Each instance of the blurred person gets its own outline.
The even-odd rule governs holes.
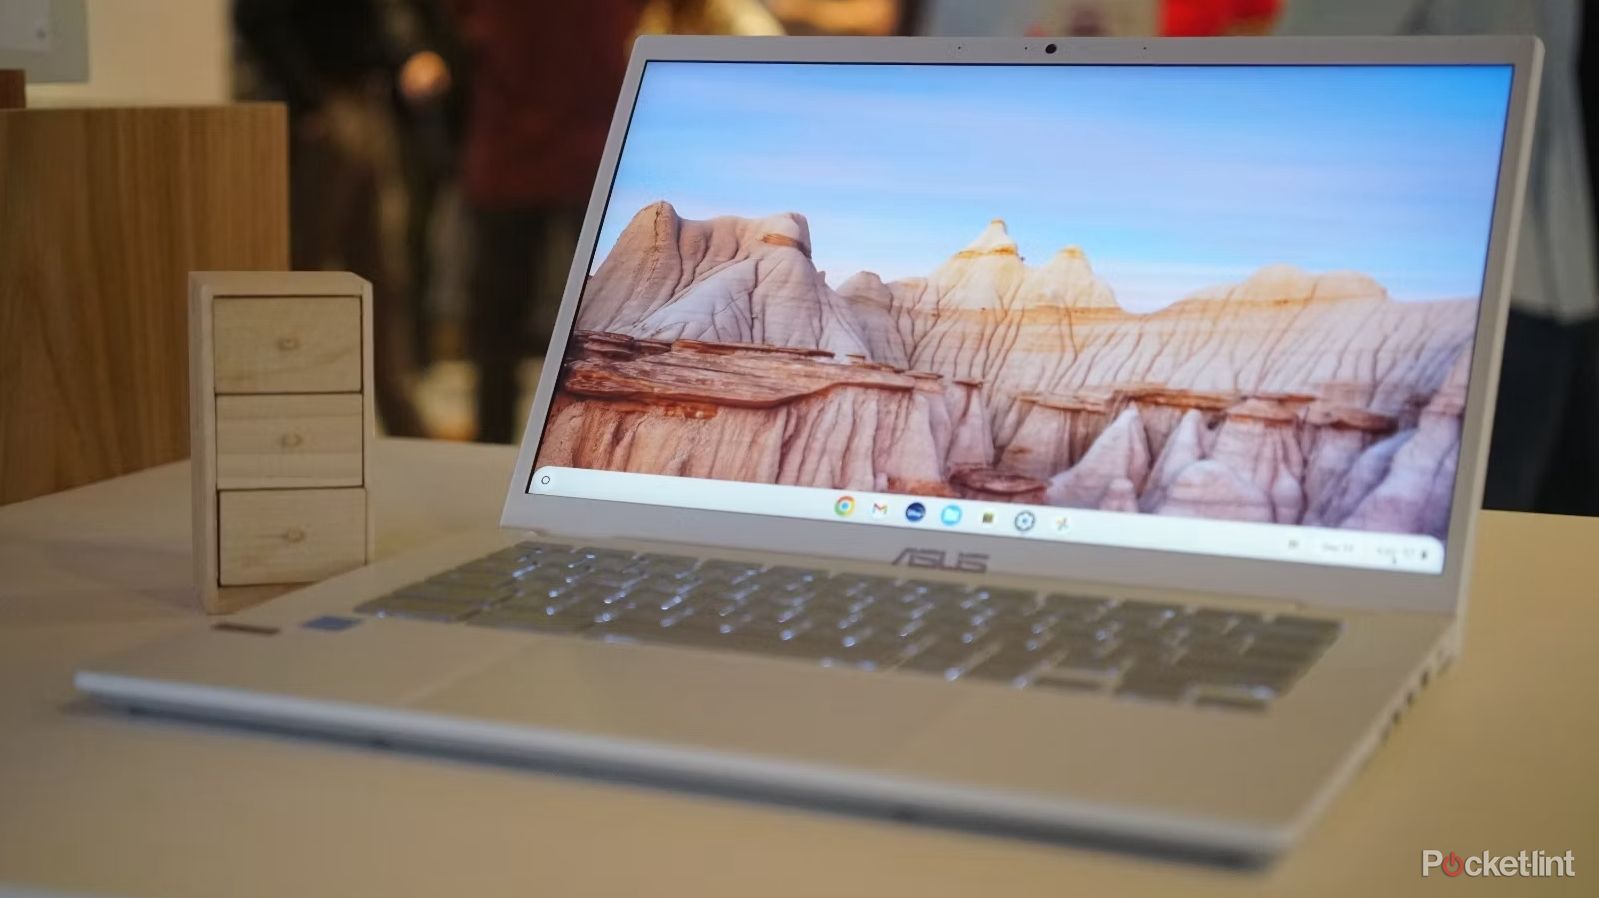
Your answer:
[[[485,442],[513,442],[518,400],[517,366],[529,353],[528,330],[539,353],[548,345],[561,289],[555,285],[571,264],[586,202],[590,194],[625,71],[629,44],[639,25],[644,0],[587,0],[581,3],[532,3],[525,0],[450,0],[465,53],[469,86],[462,169],[462,185],[472,232],[472,259],[469,277],[468,349],[477,367],[476,439]]]
[[[645,4],[638,29],[641,34],[692,34],[762,36],[784,35],[785,31],[781,23],[757,0],[651,0]]]
[[[1176,37],[1196,37],[1262,35],[1270,33],[1280,11],[1281,0],[1161,0],[1160,35]]]
[[[513,442],[519,402],[518,368],[531,349],[541,353],[550,341],[564,277],[572,263],[585,206],[592,190],[633,38],[637,33],[782,33],[775,20],[753,0],[594,0],[580,4],[540,4],[514,0],[451,0],[466,54],[471,84],[464,153],[464,192],[471,218],[473,263],[470,277],[469,350],[477,366],[476,439],[483,442]]]
[[[434,95],[448,78],[438,54],[411,42],[416,32],[409,4],[374,0],[235,0],[234,19],[251,78],[250,96],[285,100],[290,114],[290,181],[291,265],[296,270],[348,269],[372,282],[374,301],[374,385],[378,412],[389,434],[415,436],[425,432],[409,395],[411,294],[401,240],[407,211],[397,155],[393,105],[396,93],[412,102]]]
[[[1544,43],[1546,53],[1516,261],[1484,501],[1485,507],[1512,510],[1599,514],[1599,275],[1596,271],[1595,158],[1586,137],[1599,118],[1599,11],[1576,0],[1291,0],[1277,31],[1289,34],[1536,34]]]
[[[915,0],[769,0],[767,6],[786,31],[797,34],[884,36],[909,33],[908,23],[916,18]]]
[[[981,5],[960,0],[932,0],[929,23],[940,34],[968,33],[990,35],[1022,34],[1033,38],[1052,35],[1082,37],[1105,36],[1138,36],[1205,37],[1268,34],[1281,8],[1282,0],[989,0]]]
[[[466,289],[461,270],[467,244],[460,219],[458,179],[465,110],[462,48],[443,0],[415,0],[403,22],[410,27],[404,37],[405,44],[432,48],[413,55],[400,70],[398,86],[403,102],[397,105],[397,144],[408,209],[403,239],[404,256],[410,263],[412,351],[417,368],[425,370],[437,352],[459,355],[461,313]]]
[[[948,36],[988,35],[1041,37],[1046,36],[1095,37],[1106,36],[1148,36],[1159,32],[1159,0],[992,0],[980,4],[959,0],[927,0],[906,5],[915,18],[911,19],[915,32]]]

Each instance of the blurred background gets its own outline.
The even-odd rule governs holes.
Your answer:
[[[1584,139],[1599,97],[1593,48],[1599,15],[1585,16],[1578,0],[580,0],[88,0],[92,74],[88,84],[29,87],[32,103],[283,101],[289,107],[292,266],[354,270],[375,284],[378,404],[383,428],[396,435],[496,442],[517,441],[560,297],[633,38],[641,34],[1071,36],[1363,35],[1528,33],[1541,35],[1548,52],[1489,476],[1487,507],[1599,515],[1599,279],[1594,268],[1593,161]]]

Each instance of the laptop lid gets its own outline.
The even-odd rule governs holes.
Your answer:
[[[630,537],[939,567],[1299,599],[1324,604],[1444,611],[1460,601],[1480,493],[1541,48],[1533,38],[1253,39],[1215,41],[643,38],[636,44],[501,521],[567,535]]]

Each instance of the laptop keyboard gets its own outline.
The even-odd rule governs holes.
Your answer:
[[[825,664],[1030,688],[1093,692],[1218,708],[1261,710],[1287,691],[1341,631],[1338,621],[1294,615],[1274,615],[1070,593],[1039,593],[1035,591],[613,549],[525,541],[363,604],[356,611],[381,616],[778,656]]]

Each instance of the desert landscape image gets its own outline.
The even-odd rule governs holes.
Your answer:
[[[949,199],[924,185],[980,172],[961,139],[871,183],[845,167],[825,127],[797,128],[787,119],[765,137],[707,155],[702,173],[680,153],[630,170],[625,154],[563,365],[536,463],[715,479],[1445,536],[1479,299],[1489,201],[1464,221],[1458,194],[1491,191],[1498,146],[1487,147],[1490,121],[1472,132],[1482,147],[1415,151],[1401,132],[1374,139],[1332,124],[1314,135],[1274,141],[1279,155],[1228,156],[1250,133],[1187,144],[1193,160],[1172,162],[1157,133],[1120,168],[1108,149],[1009,153],[1010,166]],[[725,128],[762,131],[746,114],[698,135],[681,133],[697,107],[760,92],[771,116],[771,90],[795,90],[793,76],[763,86],[759,72],[740,75],[737,86],[687,73],[663,105],[683,104],[659,151],[682,139],[706,147]],[[750,158],[792,159],[805,131],[819,134],[814,171],[738,174]],[[856,111],[827,112],[813,126],[856,124],[862,159],[898,151],[860,134]],[[1449,193],[1450,202],[1394,213],[1394,190]],[[757,214],[684,214],[693,208],[793,200]],[[1158,103],[1163,85],[1137,82],[1119,100]],[[1329,184],[1311,182],[1327,153],[1342,159]],[[1350,156],[1371,186],[1349,196]],[[1206,163],[1206,154],[1239,171],[1231,182]],[[1168,170],[1133,171],[1145,158],[1167,158]],[[628,149],[651,131],[637,113]],[[899,225],[913,233],[879,237],[870,230]],[[1102,185],[1085,177],[1087,164],[1101,165]],[[1345,146],[1323,147],[1327,135],[1348,134]],[[1475,180],[1447,177],[1476,162]],[[1262,176],[1280,189],[1249,194]],[[1328,115],[1325,97],[1304,114]],[[1095,245],[1114,258],[1101,268]]]

